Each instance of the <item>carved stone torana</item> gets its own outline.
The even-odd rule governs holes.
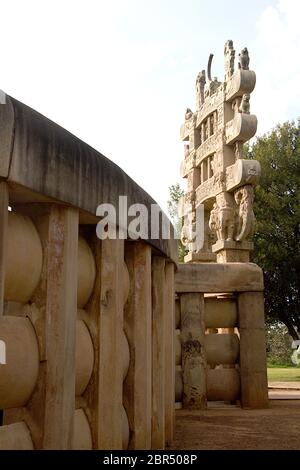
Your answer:
[[[233,43],[230,39],[224,46],[224,83],[219,82],[217,78],[212,79],[211,71],[213,55],[209,56],[207,75],[204,70],[198,74],[196,82],[196,99],[195,114],[191,109],[187,109],[184,123],[181,129],[181,139],[186,142],[181,172],[182,177],[187,178],[189,195],[193,194],[192,213],[190,220],[183,230],[183,240],[189,251],[186,261],[190,262],[195,260],[214,261],[213,253],[217,253],[217,261],[223,262],[227,260],[242,261],[246,260],[252,247],[250,241],[255,220],[253,212],[253,188],[260,176],[260,164],[254,160],[244,160],[243,144],[253,138],[257,129],[257,118],[250,112],[250,96],[255,87],[256,81],[255,72],[249,70],[250,59],[248,49],[244,47],[239,55],[238,67],[235,71],[235,60],[236,54]],[[203,204],[205,213],[209,214],[205,226],[205,243],[203,249],[197,251],[191,228],[196,224],[196,211],[199,204]],[[209,242],[214,236],[218,241],[212,246]],[[188,196],[186,201],[192,197]]]

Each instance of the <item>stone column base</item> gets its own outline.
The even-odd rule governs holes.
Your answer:
[[[201,252],[197,253],[188,253],[184,258],[184,262],[187,263],[212,262],[216,262],[217,257],[215,253],[207,252]]]
[[[221,263],[240,262],[248,263],[250,260],[250,251],[252,251],[254,246],[252,242],[244,241],[239,242],[233,241],[217,241],[215,245],[212,246],[212,251],[217,254],[217,263]]]

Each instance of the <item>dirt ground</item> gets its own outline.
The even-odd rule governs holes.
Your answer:
[[[178,450],[300,450],[300,400],[270,400],[268,410],[242,410],[236,407],[224,406],[219,406],[203,411],[194,411],[180,410],[176,411],[176,423],[175,440],[171,449]]]

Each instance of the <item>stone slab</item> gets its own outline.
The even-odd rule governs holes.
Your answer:
[[[263,275],[262,270],[256,265],[252,263],[229,263],[225,264],[209,263],[200,263],[198,264],[180,264],[177,272],[175,276],[175,289],[176,293],[218,293],[222,292],[226,293],[237,292],[261,292],[264,290]]]

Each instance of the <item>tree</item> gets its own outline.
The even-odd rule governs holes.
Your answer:
[[[174,226],[176,232],[180,234],[182,225],[182,221],[178,215],[178,205],[181,198],[184,194],[184,190],[180,187],[179,182],[169,187],[169,196],[170,198],[167,203],[168,209],[169,214]],[[186,253],[186,249],[182,244],[180,240],[178,240],[178,251],[179,261],[182,262],[184,261],[184,257]]]
[[[289,366],[293,364],[291,358],[293,351],[291,345],[292,345],[292,341],[291,337],[288,333],[287,327],[284,324],[275,322],[277,324],[267,325],[266,332],[267,354],[268,363],[274,365],[280,365]]]
[[[300,260],[300,119],[297,124],[287,122],[278,126],[268,134],[257,139],[253,146],[248,148],[248,157],[259,161],[262,168],[262,174],[260,182],[255,191],[255,197],[254,210],[257,220],[254,238],[255,245],[254,260],[264,270],[266,310],[267,320],[274,322],[281,321],[287,326],[289,333],[294,339],[298,339],[300,331],[300,292],[299,288]]]

